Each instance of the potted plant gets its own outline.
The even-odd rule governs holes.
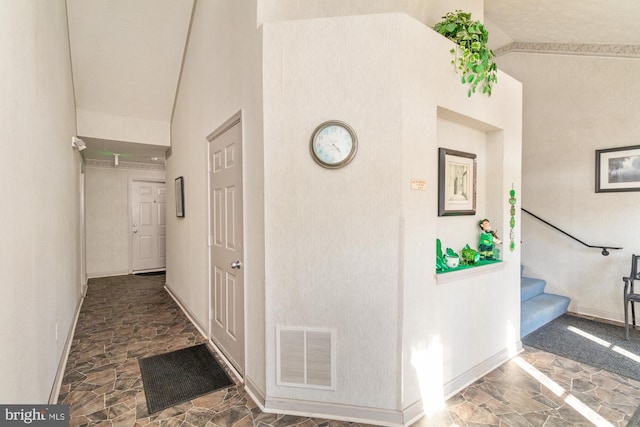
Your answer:
[[[458,44],[458,49],[450,49],[455,58],[451,61],[455,68],[462,73],[462,83],[469,85],[468,94],[469,98],[479,86],[483,94],[491,95],[492,85],[497,82],[497,65],[493,62],[494,54],[487,46],[488,32],[481,22],[471,19],[471,14],[457,9],[455,12],[450,12],[443,16],[443,20],[434,26],[434,30]]]
[[[442,252],[442,247],[440,239],[436,239],[436,272],[444,272],[450,269],[456,269],[460,263],[460,259],[459,255],[450,248],[446,248],[446,252]]]

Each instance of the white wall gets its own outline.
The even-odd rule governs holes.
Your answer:
[[[437,22],[448,12],[458,9],[470,12],[474,20],[484,21],[484,11],[483,2],[472,0],[379,0],[374,1],[366,0],[258,0],[259,11],[258,16],[259,23],[278,21],[343,16],[402,12],[409,15],[428,26],[432,26]]]
[[[185,219],[168,216],[168,285],[204,330],[208,321],[207,176],[207,135],[242,109],[244,140],[244,211],[247,354],[245,381],[268,410],[301,410],[336,415],[336,410],[353,410],[372,419],[398,421],[406,409],[415,405],[422,393],[413,363],[422,359],[420,351],[438,338],[442,344],[439,376],[427,380],[443,393],[443,382],[451,388],[473,379],[464,375],[490,368],[482,363],[506,360],[505,349],[516,344],[519,325],[518,277],[519,249],[509,256],[504,268],[473,283],[466,280],[443,287],[435,281],[435,238],[438,233],[436,173],[439,119],[463,125],[485,145],[478,153],[498,162],[497,173],[485,172],[485,186],[497,189],[497,195],[485,195],[483,201],[498,228],[505,229],[508,192],[513,182],[519,192],[521,87],[515,80],[501,74],[502,93],[496,89],[493,98],[469,98],[450,65],[449,42],[418,21],[400,13],[263,23],[263,29],[255,29],[263,16],[277,16],[264,9],[272,3],[231,3],[197,2],[172,124],[172,153],[167,163],[167,179],[185,177]],[[337,330],[337,387],[334,392],[276,386],[275,326],[331,327]],[[347,168],[331,171],[322,169],[311,160],[308,146],[310,133],[322,121],[333,118],[345,120],[355,128],[361,145],[357,156]],[[413,177],[427,180],[427,192],[411,191],[408,184]],[[301,8],[291,4],[278,19],[298,19]],[[471,305],[470,316],[460,317],[459,304]],[[491,306],[476,303],[486,295],[499,302]],[[442,116],[438,106],[460,113]],[[477,226],[472,226],[469,240],[477,239]],[[471,324],[483,324],[480,331],[467,328]],[[467,352],[470,339],[477,351]],[[174,193],[169,190],[168,205],[173,203]],[[460,303],[460,289],[467,294]]]
[[[402,297],[402,399],[400,408],[411,415],[421,398],[427,412],[442,404],[442,400],[503,362],[518,350],[520,314],[519,293],[519,244],[513,253],[503,247],[501,271],[471,270],[471,278],[465,275],[443,282],[444,277],[435,278],[435,239],[440,238],[458,252],[465,243],[477,248],[479,219],[489,217],[506,242],[509,219],[509,191],[512,187],[519,193],[520,181],[522,90],[520,83],[504,73],[500,73],[492,96],[473,95],[470,99],[448,62],[452,43],[414,20],[406,19],[401,22],[404,38],[402,67],[403,97],[402,112],[404,156],[402,166],[404,235],[403,240],[403,262],[398,291]],[[437,217],[438,181],[438,151],[440,147],[476,153],[478,170],[476,215],[460,217]],[[423,178],[427,184],[426,192],[413,191],[408,184],[412,178]],[[516,242],[519,235],[519,216],[516,217]]]
[[[87,277],[100,277],[127,274],[131,272],[130,258],[131,248],[130,244],[131,234],[130,181],[136,179],[165,180],[166,174],[165,170],[135,169],[121,163],[121,167],[111,167],[87,166],[85,176],[85,209]]]
[[[244,248],[246,352],[245,381],[259,394],[264,392],[264,242],[262,131],[262,99],[261,30],[256,28],[256,5],[255,1],[229,1],[220,2],[202,1],[196,3],[192,25],[172,123],[172,154],[167,161],[167,179],[170,183],[178,176],[184,176],[185,218],[168,215],[167,234],[167,285],[188,309],[203,330],[208,330],[208,251],[207,136],[237,112],[242,110],[244,147],[243,155],[244,205]],[[167,205],[173,206],[175,199],[174,191],[168,188]]]
[[[0,312],[0,379],[0,400],[3,404],[20,403],[47,403],[52,390],[55,376],[80,298],[80,277],[79,196],[80,156],[71,147],[71,138],[75,133],[75,112],[67,31],[65,2],[46,0],[20,1],[0,1],[0,52],[4,53],[0,66],[0,151],[0,174],[3,184],[3,200],[0,206],[0,233],[2,240],[0,247],[0,298],[3,308]]]
[[[399,76],[401,43],[397,15],[373,15],[369,17],[340,17],[264,24],[265,90],[265,230],[266,278],[267,391],[269,397],[339,403],[347,405],[395,409],[398,397],[397,380],[399,376],[397,320],[399,315],[397,285],[400,256],[401,178],[398,167],[402,158],[401,105]],[[337,329],[337,388],[334,392],[276,386],[276,327],[280,325],[294,327],[323,327]],[[309,139],[316,126],[328,119],[344,120],[355,129],[359,142],[358,152],[351,164],[339,170],[328,170],[316,165],[309,153]]]
[[[265,207],[267,402],[274,409],[318,402],[331,403],[356,410],[367,407],[378,421],[396,410],[398,414],[416,404],[427,387],[450,390],[476,378],[459,379],[474,370],[482,374],[507,358],[519,336],[519,249],[506,255],[502,271],[439,286],[435,279],[435,238],[467,224],[466,240],[477,245],[479,217],[494,215],[496,227],[503,230],[508,222],[508,194],[512,183],[519,192],[520,170],[521,84],[503,74],[494,96],[469,98],[450,65],[450,42],[405,14],[383,14],[264,23]],[[335,392],[276,386],[276,326],[334,328],[337,332],[337,386]],[[462,221],[437,219],[437,148],[441,144],[449,148],[467,148],[478,153],[483,170],[479,188],[482,199],[478,215]],[[325,170],[314,163],[309,154],[308,141],[315,126],[327,119],[345,120],[358,132],[359,152],[351,164],[340,170]],[[410,190],[411,178],[424,179],[428,186],[424,192]],[[436,341],[439,346],[439,362],[424,361]],[[416,364],[435,370],[426,379],[416,370]],[[446,136],[472,136],[472,140],[465,143]],[[459,113],[441,113],[439,107]]]
[[[640,200],[640,192],[595,193],[595,150],[639,144],[638,139],[637,113],[640,109],[640,60],[633,59],[530,53],[511,53],[498,58],[498,66],[524,83],[523,159],[523,181],[522,206],[587,243],[624,247],[604,258],[598,249],[588,249],[523,213],[523,263],[530,274],[539,275],[548,280],[550,290],[572,298],[571,311],[617,320],[623,319],[622,286],[621,277],[629,273],[631,255],[640,253],[638,240],[637,207]]]
[[[126,116],[118,116],[110,114],[77,109],[78,135],[95,138],[119,141],[123,141],[164,146],[170,146],[170,126],[169,122],[144,119]]]

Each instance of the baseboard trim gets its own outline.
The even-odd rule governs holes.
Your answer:
[[[49,398],[49,404],[57,404],[66,367],[78,320],[79,316],[84,300],[84,295],[82,295],[78,304],[73,322],[67,335],[67,338],[61,359],[60,360]]]
[[[167,284],[165,284],[165,289],[167,292],[191,322],[205,339],[207,339],[209,346],[213,350],[218,354],[240,382],[244,382],[244,379],[228,360],[221,350],[218,347],[215,342],[210,339],[207,335],[204,328],[196,321],[195,317],[186,307],[180,300],[171,290]]]
[[[128,271],[112,271],[110,272],[101,272],[87,273],[87,278],[90,279],[95,278],[112,277],[119,276],[128,275],[131,273]]]
[[[245,390],[262,412],[319,418],[396,427],[410,426],[421,418],[424,414],[421,400],[414,402],[401,411],[397,410],[365,407],[326,402],[308,401],[275,397],[267,397],[248,377],[242,378],[219,349],[213,341],[209,340],[205,331],[196,320],[194,316],[171,290],[169,286],[165,283],[165,289],[171,297],[208,342],[211,348],[218,353],[238,378],[244,384]],[[515,349],[505,348],[499,352],[443,385],[443,393],[446,400],[474,382],[508,361],[513,357],[523,351],[522,342],[518,341],[515,345]]]
[[[445,400],[451,397],[480,378],[491,372],[508,361],[516,355],[521,353],[523,349],[521,341],[518,341],[515,345],[515,349],[506,348],[497,353],[455,378],[443,385],[443,389]]]
[[[260,409],[263,412],[267,412],[265,408],[265,396],[263,392],[256,385],[250,378],[247,377],[244,379],[245,383],[245,390],[252,399]]]
[[[209,347],[215,351],[220,357],[229,369],[234,375],[240,383],[244,383],[244,379],[242,376],[229,360],[218,346],[213,340],[209,339],[208,341]]]
[[[186,307],[176,295],[170,288],[168,284],[165,283],[164,289],[166,290],[169,295],[176,303],[183,312],[200,333],[204,338],[208,340],[208,335],[207,337],[206,329],[201,326],[196,319],[196,318]]]
[[[403,412],[404,426],[409,426],[417,422],[421,418],[425,415],[424,410],[424,406],[422,400],[418,400],[404,409]]]
[[[389,410],[325,402],[305,401],[285,398],[267,397],[265,401],[265,408],[262,412],[284,414],[298,416],[337,420],[342,421],[397,427],[403,427],[403,412],[395,410]]]
[[[574,312],[569,311],[568,314],[570,314],[587,317],[591,317],[596,320],[610,322],[616,322],[624,326],[624,319],[623,314],[609,312],[595,308],[580,306],[578,306],[576,311]]]
[[[513,349],[506,348],[450,381],[443,385],[443,393],[445,402],[456,394],[508,361],[513,357],[523,351],[522,342],[518,341]],[[422,400],[419,400],[406,407],[403,411],[404,426],[410,426],[416,422],[425,415]]]

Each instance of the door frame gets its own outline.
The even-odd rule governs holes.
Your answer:
[[[85,196],[86,174],[85,163],[83,159],[80,159],[79,190],[80,204],[80,222],[79,224],[80,232],[80,293],[81,297],[85,297],[88,287],[88,283],[86,263],[86,200]]]
[[[213,292],[212,285],[213,279],[213,275],[211,267],[212,243],[212,232],[211,215],[212,211],[211,188],[211,184],[212,166],[210,162],[210,143],[235,125],[239,123],[240,127],[240,140],[242,155],[242,202],[243,206],[242,225],[243,230],[242,243],[243,258],[246,262],[246,244],[245,221],[246,215],[244,215],[245,199],[245,151],[243,110],[241,109],[208,135],[205,140],[206,148],[207,194],[207,273],[208,280],[207,293],[207,338],[225,362],[228,367],[232,370],[238,379],[244,382],[244,377],[246,370],[247,328],[247,292],[245,266],[239,270],[242,275],[243,291],[243,326],[244,330],[243,337],[243,361],[235,361],[241,365],[242,369],[242,373],[238,371],[221,350],[212,338],[212,332],[211,323],[213,319],[213,308],[211,304]]]
[[[133,220],[133,186],[134,182],[139,182],[162,183],[166,185],[166,179],[158,178],[140,178],[130,177],[128,184],[128,191],[129,195],[128,200],[128,224],[129,230],[128,234],[129,244],[129,274],[133,274],[133,235],[131,231]],[[159,271],[166,270],[166,265],[165,268],[148,270],[151,271]],[[166,211],[165,216],[166,218]],[[165,207],[166,210],[166,204]]]

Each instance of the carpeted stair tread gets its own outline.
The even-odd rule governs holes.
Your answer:
[[[525,336],[567,312],[570,301],[568,297],[552,294],[543,293],[527,300],[521,303],[521,337]]]
[[[540,279],[525,277],[521,277],[521,302],[525,301],[539,295],[543,293],[546,283],[544,280]]]

